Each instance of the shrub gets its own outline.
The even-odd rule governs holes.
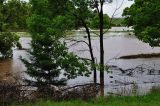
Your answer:
[[[12,57],[12,47],[16,46],[16,45],[18,42],[19,38],[16,34],[8,32],[1,32],[0,35],[0,58],[4,58],[3,59]]]

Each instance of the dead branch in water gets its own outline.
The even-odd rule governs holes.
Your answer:
[[[131,59],[144,58],[151,58],[160,57],[160,53],[152,53],[150,54],[142,54],[130,55],[122,56],[117,59]]]
[[[140,64],[142,65],[139,65],[135,67],[127,69],[119,68],[121,67],[115,66],[113,65],[109,66],[109,68],[115,70],[119,70],[120,71],[122,75],[133,76],[136,74],[142,74],[146,73],[148,75],[160,75],[160,70],[154,68],[154,67],[144,64]]]

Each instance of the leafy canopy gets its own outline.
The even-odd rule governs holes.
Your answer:
[[[30,2],[32,6],[31,11],[32,9],[32,14],[27,21],[29,30],[32,36],[32,40],[31,45],[32,49],[28,52],[29,58],[29,60],[23,59],[22,60],[26,66],[28,70],[25,72],[35,80],[26,79],[27,82],[33,84],[40,85],[44,84],[45,85],[62,85],[66,84],[66,80],[68,79],[75,78],[78,76],[88,76],[90,73],[87,66],[87,61],[82,60],[72,53],[68,52],[68,48],[66,47],[66,43],[64,42],[62,38],[65,37],[65,32],[73,27],[72,17],[69,16],[63,9],[64,8],[59,7],[60,3],[66,3],[66,0],[62,0],[61,2],[55,2],[58,0],[31,0]],[[59,75],[61,74],[65,75],[64,76],[60,78]]]
[[[160,46],[160,19],[159,21],[160,13],[160,1],[158,0],[135,0],[135,2],[130,8],[126,8],[124,11],[123,16],[125,16],[125,24],[129,26],[133,26],[135,34],[138,38],[144,42],[149,43],[151,47],[152,46]]]
[[[91,19],[89,26],[90,28],[94,29],[98,29],[99,27],[99,17],[96,13],[95,16],[92,18]],[[104,29],[108,29],[109,27],[109,22],[110,24],[109,20],[110,20],[108,15],[106,14],[103,16],[104,26],[103,25]]]
[[[11,31],[17,30],[26,29],[26,20],[30,13],[30,7],[29,3],[25,2],[26,1],[16,0],[4,0],[3,4],[3,8],[1,12],[2,12],[3,16],[3,22],[4,20],[3,29],[8,30],[13,30]]]
[[[15,13],[15,11],[11,11],[14,9],[10,7],[14,7],[10,5],[11,1],[12,3],[13,4],[20,3],[22,2],[18,2],[14,0],[6,2],[6,0],[1,0],[0,3],[0,58],[8,58],[12,57],[12,47],[16,46],[18,43],[19,38],[16,34],[8,32],[8,27],[5,27],[9,25],[10,26],[14,25],[12,24],[17,22],[15,21],[17,20],[12,19],[15,18],[10,16],[13,16]],[[14,6],[15,9],[17,5],[14,5]],[[18,11],[17,9],[16,12]]]
[[[19,37],[16,35],[12,33],[7,32],[3,32],[1,33],[0,34],[0,59],[3,58],[1,59],[10,58],[12,57],[12,47],[16,46],[18,43]]]

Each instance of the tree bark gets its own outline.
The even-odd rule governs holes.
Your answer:
[[[84,26],[86,30],[87,35],[88,35],[89,48],[91,59],[91,63],[92,61],[91,67],[93,70],[93,79],[95,86],[97,83],[97,75],[95,63],[95,58],[94,57],[92,45],[90,32],[89,29],[85,23],[83,21]]]
[[[100,35],[99,38],[100,36],[100,90],[101,96],[104,96],[104,50],[103,37],[104,33],[103,35],[103,28],[104,24],[103,19],[103,3],[101,3],[101,7],[99,15],[100,22],[99,20]]]

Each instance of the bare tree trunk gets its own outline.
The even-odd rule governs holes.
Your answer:
[[[83,22],[84,26],[86,30],[87,36],[88,34],[88,38],[89,46],[88,44],[91,58],[91,67],[93,70],[94,71],[93,75],[93,79],[95,86],[97,82],[97,75],[95,63],[95,58],[94,57],[92,45],[90,32],[88,27],[87,27],[86,23]]]
[[[100,9],[101,8],[100,10],[99,17],[100,20],[99,21],[100,35],[100,90],[101,96],[104,96],[104,50],[103,37],[104,33],[103,35],[103,28],[104,24],[103,19],[103,3],[102,1],[100,5],[101,5]]]

